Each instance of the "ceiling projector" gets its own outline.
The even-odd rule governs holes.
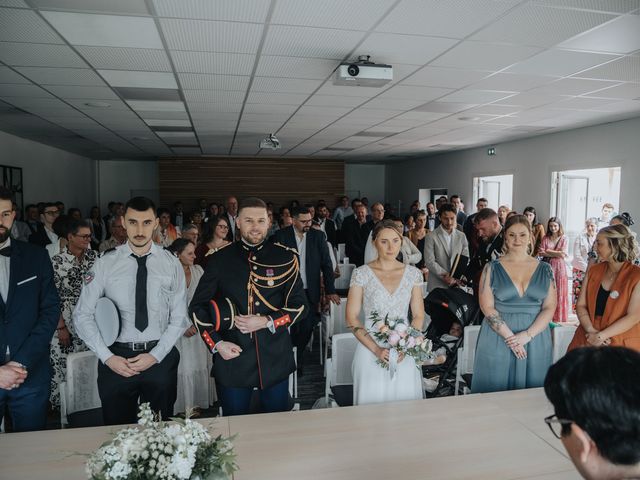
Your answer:
[[[281,148],[280,142],[276,137],[274,134],[269,134],[269,135],[260,141],[259,145],[260,149],[269,149],[276,150]]]
[[[370,56],[366,55],[361,55],[356,62],[340,64],[335,74],[334,85],[353,86],[376,87],[381,87],[389,82],[393,79],[393,69],[391,65],[381,64],[376,64],[370,61]]]

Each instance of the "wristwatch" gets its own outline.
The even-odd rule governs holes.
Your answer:
[[[267,320],[266,327],[272,334],[276,331],[273,320],[272,319],[270,316],[266,316]]]

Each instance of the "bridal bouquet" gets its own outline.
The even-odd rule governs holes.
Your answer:
[[[402,354],[414,358],[416,364],[420,369],[420,364],[430,357],[432,346],[431,341],[427,339],[423,336],[422,332],[412,327],[405,319],[399,318],[389,318],[388,314],[382,319],[377,311],[373,311],[369,317],[373,322],[372,328],[368,331],[377,341],[378,343],[390,348],[390,362],[388,364],[378,359],[377,363],[381,366],[388,369],[394,370],[397,362],[398,355]]]
[[[86,471],[90,478],[96,480],[165,480],[190,479],[207,480],[231,478],[232,473],[237,469],[231,438],[225,438],[220,435],[213,438],[203,425],[189,419],[173,419],[173,422],[163,422],[152,412],[149,403],[140,405],[138,426],[121,429],[111,441],[104,444],[90,456],[86,466]]]

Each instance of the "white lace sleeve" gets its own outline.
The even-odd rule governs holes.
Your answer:
[[[410,274],[409,272],[409,277],[413,286],[420,286],[424,281],[423,274],[418,268],[410,266],[412,267],[406,267],[411,269]]]
[[[350,281],[350,287],[355,285],[357,286],[364,287],[364,286],[366,282],[365,276],[365,272],[364,270],[365,266],[361,266],[363,267],[359,267],[354,270]]]

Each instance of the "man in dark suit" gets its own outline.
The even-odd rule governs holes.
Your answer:
[[[369,234],[373,228],[373,221],[367,221],[367,208],[362,204],[356,206],[354,220],[352,221],[345,220],[342,231],[345,244],[345,255],[349,258],[350,262],[358,266],[364,265],[364,255],[366,244]]]
[[[321,272],[323,277],[326,297],[336,304],[340,304],[340,297],[335,293],[333,268],[325,236],[319,231],[311,228],[312,218],[308,208],[304,207],[293,208],[293,225],[279,230],[272,237],[273,241],[296,250],[300,259],[300,275],[310,308],[309,313],[305,319],[292,327],[293,344],[297,347],[298,363],[298,373],[302,370],[303,353],[311,337],[314,328],[320,320],[319,307],[321,296]]]
[[[337,248],[337,232],[335,223],[330,217],[330,213],[328,207],[324,204],[319,204],[316,210],[317,212],[317,221],[321,231],[325,233],[328,242],[335,248]]]
[[[12,193],[5,187],[0,187],[0,416],[8,407],[14,431],[27,431],[44,429],[46,425],[47,403],[49,398],[50,380],[49,346],[60,316],[59,299],[53,279],[53,269],[46,250],[31,244],[10,239],[10,232],[15,216],[12,206]]]
[[[58,240],[58,235],[53,230],[53,223],[61,214],[55,203],[44,203],[40,212],[41,221],[36,232],[30,235],[29,242],[43,247]]]

